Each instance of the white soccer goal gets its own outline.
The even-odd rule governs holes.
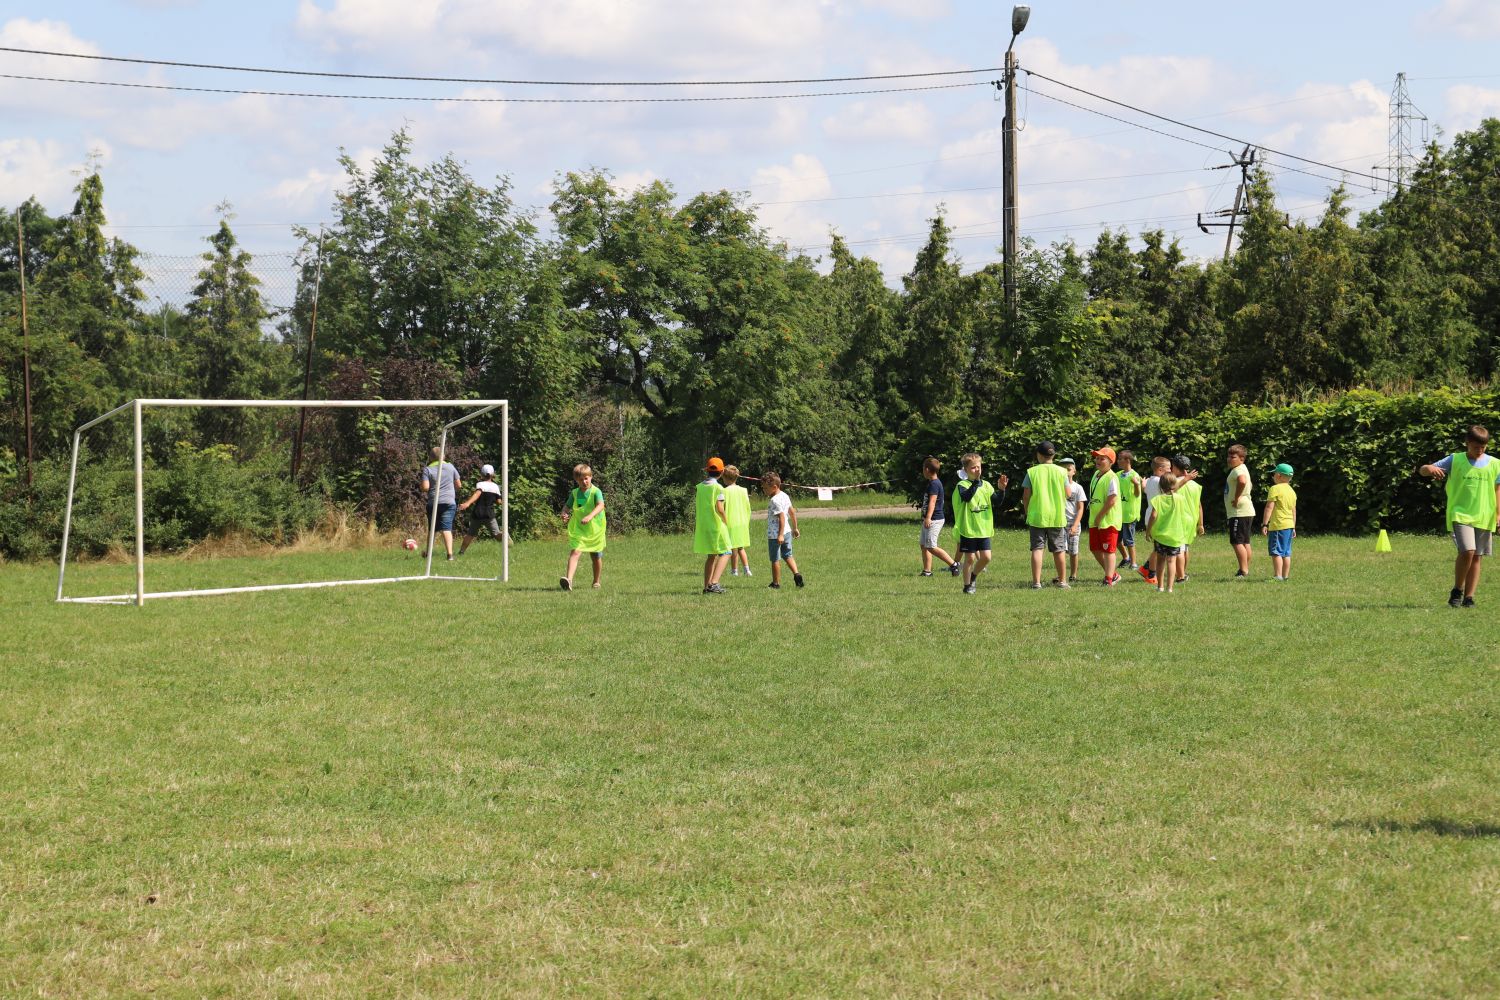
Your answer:
[[[225,400],[203,399],[134,399],[76,428],[73,438],[68,491],[59,564],[57,602],[143,605],[146,599],[214,595],[260,591],[390,583],[424,579],[447,580],[509,581],[509,503],[508,458],[509,409],[507,400]],[[389,408],[462,408],[474,411],[441,426],[438,463],[444,461],[449,431],[498,409],[501,417],[501,568],[496,577],[451,576],[432,573],[436,534],[436,512],[439,490],[432,489],[424,573],[402,576],[152,592],[145,590],[144,500],[142,416],[145,409],[162,407],[267,408],[315,409],[328,408],[384,409]],[[79,452],[82,433],[128,410],[133,412],[136,588],[133,594],[78,597],[63,596]]]

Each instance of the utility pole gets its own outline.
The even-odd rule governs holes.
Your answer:
[[[323,250],[323,229],[320,225],[315,272],[315,282],[312,303],[308,343],[305,352],[303,400],[309,399],[312,362],[315,343],[318,306],[320,293]],[[299,407],[299,424],[294,444],[291,467],[291,477],[294,486],[300,469],[307,416],[307,407]]]
[[[1234,230],[1238,224],[1239,218],[1249,212],[1248,195],[1249,173],[1257,158],[1257,150],[1247,145],[1238,157],[1228,164],[1222,165],[1213,169],[1230,169],[1238,166],[1241,172],[1241,178],[1235,194],[1234,203],[1231,209],[1207,213],[1209,218],[1228,218],[1228,222],[1204,222],[1205,213],[1198,213],[1198,227],[1206,234],[1216,227],[1227,227],[1227,231],[1224,259],[1228,260],[1232,252]]]
[[[1029,22],[1030,10],[1029,6],[1015,6],[1012,13],[1012,35],[1005,55],[1004,82],[1005,115],[1003,126],[1003,216],[1004,221],[1003,266],[1004,297],[1008,313],[1013,317],[1017,311],[1017,284],[1016,271],[1019,253],[1018,186],[1016,136],[1016,108],[1015,81],[1017,64],[1014,49],[1015,40]]]
[[[33,422],[31,388],[31,374],[29,356],[29,333],[25,271],[25,255],[24,232],[22,220],[23,204],[18,206],[16,213],[18,240],[18,268],[20,279],[21,323],[23,338],[24,425],[25,429],[26,467],[25,481],[28,489],[33,485],[33,466],[34,462],[33,439]]]

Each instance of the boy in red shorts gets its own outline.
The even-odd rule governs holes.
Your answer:
[[[1123,510],[1120,494],[1118,474],[1112,470],[1117,455],[1112,448],[1104,447],[1090,452],[1097,468],[1089,489],[1089,540],[1090,550],[1104,571],[1104,586],[1114,586],[1122,579],[1116,571],[1116,564],[1120,531],[1123,524]]]

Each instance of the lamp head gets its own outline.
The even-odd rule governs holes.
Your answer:
[[[1013,36],[1018,35],[1023,32],[1028,23],[1031,11],[1030,6],[1018,5],[1013,8],[1011,24]]]

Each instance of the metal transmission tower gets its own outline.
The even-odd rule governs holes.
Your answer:
[[[1407,89],[1407,80],[1405,72],[1399,72],[1396,77],[1390,99],[1388,132],[1389,138],[1388,161],[1385,167],[1392,185],[1398,191],[1404,189],[1414,168],[1416,160],[1416,149],[1414,145],[1414,132],[1420,131],[1420,142],[1424,147],[1429,140],[1428,119],[1412,102]]]

